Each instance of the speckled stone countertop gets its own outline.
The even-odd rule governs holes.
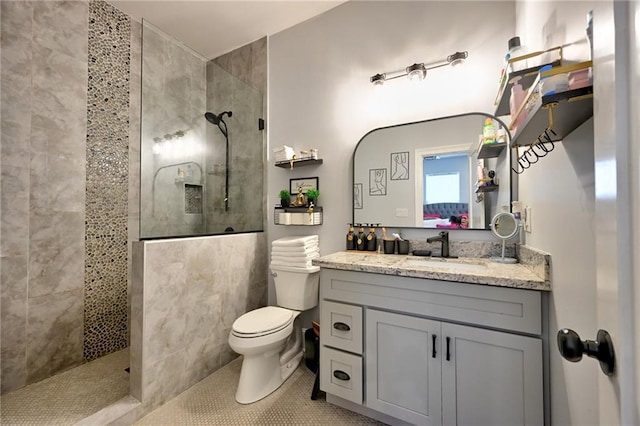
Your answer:
[[[378,254],[374,252],[350,251],[337,252],[313,260],[312,264],[325,268],[342,270],[431,279],[466,283],[545,291],[551,291],[549,268],[550,260],[548,255],[523,246],[520,250],[526,258],[521,258],[521,262],[526,263],[508,264],[494,262],[487,258],[479,258],[463,257],[452,259],[445,259],[433,257],[420,257],[409,255],[392,255]],[[419,263],[429,263],[423,266]]]

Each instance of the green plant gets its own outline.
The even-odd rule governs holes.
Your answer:
[[[279,192],[280,204],[283,207],[289,207],[290,205],[291,194],[290,194],[289,190],[284,189]]]
[[[319,197],[319,191],[316,189],[312,189],[314,188],[307,190],[306,195],[309,200],[317,200]]]

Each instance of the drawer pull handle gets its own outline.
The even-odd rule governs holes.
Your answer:
[[[339,370],[335,370],[333,373],[334,377],[340,380],[344,380],[345,381],[350,380],[350,376],[346,372]]]
[[[450,361],[450,337],[446,337],[446,361]]]
[[[437,351],[436,350],[436,334],[432,334],[432,358],[436,358]]]
[[[349,325],[342,322],[335,322],[333,325],[334,329],[342,331],[350,331],[350,329]]]

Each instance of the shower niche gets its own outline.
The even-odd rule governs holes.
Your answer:
[[[235,76],[226,69],[236,70],[237,65],[221,67],[215,60],[208,60],[147,22],[143,22],[142,49],[141,179],[140,184],[140,239],[211,235],[228,233],[230,228],[237,232],[263,231],[263,199],[255,194],[263,194],[263,164],[264,136],[257,123],[264,116],[262,87],[257,88]],[[245,71],[239,70],[239,75],[251,75]]]

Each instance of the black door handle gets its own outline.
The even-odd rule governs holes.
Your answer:
[[[613,376],[615,372],[615,357],[613,343],[608,332],[604,330],[598,330],[597,336],[595,341],[588,340],[582,341],[577,333],[570,329],[559,329],[557,336],[557,343],[560,354],[569,361],[573,362],[577,362],[581,360],[583,354],[599,360],[601,369],[606,376]]]
[[[446,361],[450,361],[450,337],[446,337]]]
[[[437,351],[436,350],[436,334],[432,334],[432,358],[436,358]]]

